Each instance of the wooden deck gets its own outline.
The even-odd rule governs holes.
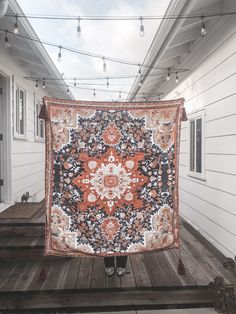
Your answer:
[[[186,270],[186,275],[180,276],[177,271],[178,259],[178,254],[173,250],[155,253],[139,255],[134,255],[128,258],[127,271],[124,277],[120,278],[116,276],[110,277],[105,276],[103,258],[95,257],[66,258],[60,257],[43,257],[44,241],[44,213],[42,208],[32,219],[0,219],[0,311],[11,310],[16,313],[20,309],[31,312],[44,309],[42,313],[70,312],[102,310],[126,310],[159,308],[200,307],[211,307],[213,303],[213,296],[208,288],[209,282],[214,281],[216,276],[222,276],[226,283],[236,284],[236,278],[234,273],[227,270],[222,266],[219,255],[205,246],[190,232],[187,224],[182,222],[181,233],[181,254]]]

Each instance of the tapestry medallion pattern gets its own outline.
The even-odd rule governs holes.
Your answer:
[[[162,250],[179,246],[178,201],[178,170],[180,125],[183,112],[183,99],[169,101],[126,103],[111,103],[72,101],[48,98],[44,98],[44,105],[46,125],[46,237],[45,254],[76,256],[83,254],[106,256],[138,253]]]

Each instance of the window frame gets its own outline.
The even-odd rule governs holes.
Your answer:
[[[39,99],[36,99],[35,104],[35,109],[34,107],[35,115],[35,141],[44,142],[45,142],[45,121],[42,119],[40,119],[39,120],[38,115],[40,112],[41,108],[43,104],[42,103]],[[38,130],[38,122],[41,120],[42,122],[42,127],[43,133],[43,137],[42,137],[39,135],[38,135],[40,132],[40,130]]]
[[[26,140],[26,136],[27,132],[26,128],[27,122],[26,124],[27,114],[27,95],[26,91],[21,85],[17,83],[15,86],[14,91],[14,132],[14,138]],[[24,102],[23,124],[24,132],[23,134],[17,132],[17,123],[19,123],[19,114],[17,114],[19,103],[20,92],[23,92],[24,98],[23,100]]]
[[[187,175],[194,178],[205,181],[206,180],[205,173],[205,109],[200,109],[202,110],[195,111],[188,115],[188,140],[189,138],[188,145],[188,171]],[[201,133],[202,137],[201,144],[201,173],[197,172],[196,171],[196,160],[197,162],[196,153],[197,153],[196,146],[196,121],[201,118]],[[195,122],[194,127],[194,171],[190,170],[191,168],[191,142],[192,144],[191,137],[191,122],[193,121]]]

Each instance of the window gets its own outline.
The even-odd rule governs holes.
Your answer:
[[[16,87],[15,107],[15,117],[14,124],[15,136],[24,138],[26,133],[25,121],[26,119],[26,95],[25,90],[19,87]]]
[[[189,138],[190,138],[189,157],[189,171],[190,175],[192,175],[196,177],[204,179],[204,161],[203,156],[204,150],[203,152],[204,126],[204,111],[200,111],[202,112],[195,114],[190,117]]]
[[[45,138],[45,132],[44,121],[43,119],[39,119],[38,116],[40,112],[42,105],[39,101],[36,102],[35,111],[35,130],[36,140],[41,140]]]

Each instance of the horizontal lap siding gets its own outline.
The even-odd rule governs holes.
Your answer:
[[[27,81],[21,84],[26,91],[27,103],[26,135],[26,139],[22,140],[22,139],[13,138],[12,147],[12,176],[13,198],[14,201],[20,201],[22,195],[28,191],[31,197],[29,201],[37,202],[41,201],[44,197],[44,193],[45,153],[45,142],[36,141],[35,136],[35,123],[34,94],[35,91],[32,85],[31,87]],[[36,96],[39,100],[41,97]]]
[[[216,49],[213,49],[214,40],[213,36],[208,40],[212,42],[211,54],[206,53],[207,58],[203,57],[202,62],[196,66],[194,70],[185,81],[169,94],[167,98],[176,98],[177,94],[185,98],[185,106],[188,115],[197,110],[205,109],[205,152],[204,156],[205,164],[205,181],[189,176],[189,133],[188,122],[183,122],[181,132],[180,155],[180,214],[186,219],[224,254],[232,257],[236,255],[236,142],[236,23],[231,20],[223,26],[229,29],[221,30],[224,35],[220,38],[220,33],[215,34],[215,45]],[[191,69],[190,64],[185,65]],[[203,47],[202,55],[206,48]]]

